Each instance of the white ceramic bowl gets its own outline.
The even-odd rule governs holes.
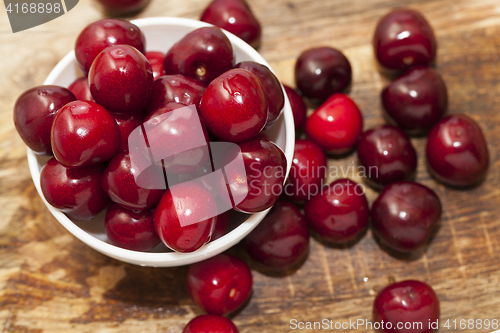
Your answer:
[[[236,244],[254,229],[270,210],[251,215],[236,214],[235,219],[238,226],[227,234],[192,253],[177,253],[169,251],[162,243],[150,252],[140,252],[123,249],[108,243],[104,228],[104,211],[91,221],[78,221],[68,218],[64,213],[48,204],[41,191],[40,182],[40,170],[50,157],[36,155],[28,148],[28,162],[33,181],[40,196],[51,213],[67,230],[80,240],[97,251],[108,256],[121,261],[142,266],[167,267],[184,265],[204,260],[220,253]],[[160,17],[139,19],[132,22],[141,28],[146,37],[146,50],[166,52],[176,42],[193,30],[210,25],[199,21],[181,18]],[[290,169],[293,156],[295,136],[293,117],[289,101],[285,94],[285,110],[274,126],[264,132],[284,151],[287,158],[287,176]],[[82,75],[76,63],[74,51],[70,51],[55,67],[43,83],[47,85],[52,84],[68,87],[74,80]],[[237,62],[252,60],[270,67],[268,63],[249,45],[231,33],[225,32],[233,46]]]

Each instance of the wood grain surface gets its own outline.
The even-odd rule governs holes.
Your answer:
[[[341,322],[360,319],[371,320],[371,308],[375,293],[392,280],[420,279],[432,285],[440,298],[442,323],[448,319],[500,319],[500,176],[498,172],[500,161],[500,2],[495,0],[248,0],[263,26],[263,42],[260,50],[283,82],[293,86],[293,67],[297,56],[306,48],[325,45],[343,49],[353,66],[353,83],[350,95],[360,107],[365,119],[365,129],[383,123],[379,94],[387,80],[377,72],[370,42],[377,20],[392,8],[404,5],[422,11],[434,27],[439,43],[437,67],[449,87],[449,113],[466,113],[472,116],[484,130],[491,154],[491,163],[488,176],[482,185],[468,191],[448,189],[431,179],[425,167],[424,139],[413,139],[419,158],[417,180],[434,189],[443,201],[444,213],[440,229],[424,255],[410,260],[402,260],[381,249],[370,232],[359,242],[350,248],[331,248],[312,239],[308,260],[293,274],[276,277],[253,271],[254,285],[252,299],[233,318],[241,333],[290,332],[290,319],[306,322],[327,319]],[[105,16],[92,0],[81,0],[76,8],[58,19],[24,32],[12,34],[4,9],[0,9],[0,246],[0,332],[157,332],[180,333],[187,322],[201,311],[190,301],[184,288],[185,267],[170,269],[144,268],[125,264],[97,253],[73,237],[53,218],[38,196],[28,171],[25,146],[15,131],[12,119],[12,110],[15,100],[24,90],[41,84],[55,64],[72,48],[77,35],[87,24]],[[209,0],[152,0],[152,4],[136,17],[171,16],[197,19]],[[352,154],[341,159],[330,159],[332,166],[354,166],[357,155]],[[452,328],[440,332],[492,332],[484,329],[456,329]],[[367,194],[371,204],[377,193],[368,189]],[[341,330],[345,332],[371,332],[361,328]]]

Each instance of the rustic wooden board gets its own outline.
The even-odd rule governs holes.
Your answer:
[[[424,12],[434,28],[439,42],[437,68],[448,84],[451,113],[467,113],[479,122],[485,133],[491,153],[491,165],[488,177],[482,186],[466,191],[448,189],[432,180],[425,168],[424,139],[413,140],[420,157],[417,180],[437,191],[443,202],[444,214],[439,232],[424,255],[413,260],[399,260],[379,248],[370,232],[355,246],[341,249],[326,247],[312,240],[308,260],[296,273],[282,277],[270,277],[255,271],[253,295],[247,306],[233,317],[241,333],[290,332],[290,320],[319,321],[325,318],[340,322],[371,318],[371,306],[376,292],[390,281],[411,278],[427,281],[436,289],[441,301],[442,319],[500,319],[500,220],[499,132],[500,120],[500,2],[496,0],[282,0],[248,0],[263,26],[264,34],[261,52],[284,82],[293,86],[293,66],[298,53],[309,47],[327,45],[342,49],[352,62],[354,81],[350,94],[359,105],[365,117],[365,128],[382,123],[379,93],[387,80],[378,73],[373,59],[370,41],[377,19],[390,9],[404,4]],[[25,146],[16,133],[12,120],[12,107],[17,96],[26,89],[41,84],[54,65],[72,48],[78,32],[87,24],[104,16],[91,0],[81,0],[77,7],[67,14],[42,26],[12,35],[4,10],[0,15],[0,203],[2,211],[0,222],[0,328],[3,332],[181,332],[184,325],[199,312],[189,299],[183,287],[185,267],[170,269],[143,268],[121,263],[97,253],[76,240],[50,215],[35,190],[27,167]],[[137,17],[170,16],[197,18],[208,0],[153,0],[150,6]],[[351,166],[357,158],[353,155],[329,162],[335,166]],[[443,331],[490,332],[483,329],[457,330],[453,329]],[[377,194],[369,189],[368,196],[372,203]],[[366,332],[362,328],[345,332]]]

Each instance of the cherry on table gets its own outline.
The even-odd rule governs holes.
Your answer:
[[[110,15],[115,16],[128,15],[139,12],[145,8],[149,4],[150,0],[97,0],[104,8]]]
[[[163,67],[163,63],[165,56],[166,55],[162,52],[156,51],[149,51],[145,53],[145,56],[148,60],[152,68],[153,74],[153,76],[155,80],[160,77],[166,74]]]
[[[182,333],[239,333],[236,327],[231,320],[226,318],[222,316],[208,315],[200,315],[189,322],[185,327]]]
[[[283,85],[286,93],[290,103],[293,115],[295,128],[296,132],[301,129],[304,124],[305,124],[307,112],[307,108],[301,96],[292,88],[284,84]]]
[[[78,100],[90,101],[95,102],[95,101],[91,94],[89,85],[87,77],[80,77],[75,80],[68,88],[75,96]]]

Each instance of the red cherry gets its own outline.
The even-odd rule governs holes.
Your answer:
[[[219,215],[218,214],[215,226],[211,239],[211,241],[214,241],[220,238],[226,234],[229,230],[230,224],[231,224],[231,220],[232,210],[229,210]]]
[[[162,52],[156,51],[149,51],[145,53],[145,56],[148,60],[152,68],[154,80],[166,74],[163,67],[163,63],[165,56],[166,55]]]
[[[399,128],[389,125],[383,125],[366,131],[360,138],[358,146],[358,156],[361,166],[363,166],[366,176],[373,182],[375,186],[383,186],[396,181],[409,180],[414,177],[417,165],[417,155],[407,135]]]
[[[91,94],[89,85],[87,77],[80,77],[75,80],[68,88],[75,96],[78,100],[90,101],[95,102],[94,99]]]
[[[301,96],[293,89],[286,85],[283,85],[288,98],[290,102],[293,115],[294,119],[295,130],[298,131],[305,124],[307,112],[307,108]]]
[[[55,158],[51,158],[43,168],[40,173],[40,181],[42,193],[49,204],[67,214],[71,218],[78,220],[89,220],[93,218],[108,205],[109,199],[102,190],[100,184],[100,180],[104,167],[102,164],[85,167],[74,168],[68,169],[58,162]]]
[[[286,201],[278,201],[264,219],[244,240],[245,248],[252,259],[269,269],[279,271],[292,268],[305,258],[307,254],[309,246],[309,232],[307,222],[295,205]]]
[[[254,74],[242,69],[233,69],[223,74],[216,79],[208,86],[201,99],[200,106],[200,114],[204,120],[208,130],[220,139],[230,142],[241,142],[249,139],[257,135],[265,127],[268,116],[268,109],[267,98],[263,88],[259,80]]]
[[[187,289],[191,298],[195,304],[210,314],[219,315],[226,315],[234,311],[243,305],[247,301],[250,296],[252,288],[252,274],[246,263],[235,257],[225,254],[221,254],[204,261],[193,264],[189,269],[187,275]]]
[[[292,200],[301,201],[308,200],[313,195],[319,192],[323,186],[323,181],[325,177],[327,169],[327,159],[320,147],[310,140],[303,140],[297,139],[295,142],[294,155],[291,168],[288,179],[288,183],[285,187],[285,194],[289,196]]]
[[[92,95],[96,101],[112,112],[129,114],[139,112],[148,105],[152,95],[152,89],[154,81],[151,67],[145,56],[136,49],[127,45],[118,45],[107,48],[96,57],[89,72],[89,82]]]
[[[124,208],[117,204],[112,204],[108,209],[105,218],[105,231],[110,243],[116,246],[130,250],[145,252],[149,251],[161,242],[156,232],[154,226],[152,210],[147,210],[139,212],[135,212]]]
[[[347,152],[352,149],[357,142],[362,131],[363,125],[363,119],[361,113],[356,105],[348,96],[339,93],[333,95],[324,103],[306,120],[305,129],[306,133],[310,139],[316,143],[323,149],[332,154],[342,154]]]
[[[201,21],[209,23],[226,30],[234,34],[255,48],[260,47],[261,37],[261,26],[248,5],[245,0],[213,0],[207,7],[202,14],[200,20]]]
[[[446,117],[435,125],[429,134],[427,143],[426,152],[429,170],[434,177],[445,184],[459,187],[476,185],[484,179],[489,163],[489,154],[485,138],[481,129],[477,123],[466,115],[458,114]]]
[[[149,4],[150,0],[97,0],[104,8],[109,14],[114,15],[124,15],[129,14],[136,13],[142,10]]]
[[[112,115],[118,125],[120,133],[120,151],[128,152],[129,148],[128,142],[129,136],[131,132],[143,123],[144,117],[141,113],[127,114],[118,114],[114,113],[110,115]]]
[[[26,91],[18,97],[14,106],[14,122],[17,132],[28,147],[38,154],[52,154],[50,134],[54,118],[58,111],[66,104],[76,100],[72,92],[65,88],[57,86],[47,85],[49,86],[41,86],[30,89]]]
[[[88,73],[93,62],[99,53],[109,46],[122,44],[131,45],[144,54],[145,48],[145,37],[139,28],[135,25],[127,21],[118,19],[103,19],[90,24],[81,32],[76,41],[75,48],[75,55],[78,64],[85,74]]]
[[[441,216],[442,208],[439,198],[432,190],[420,184],[412,182],[398,182],[386,186],[372,206],[371,214],[373,230],[380,238],[383,242],[391,248],[401,252],[409,252],[417,250],[421,248],[427,243]]]
[[[439,299],[433,289],[428,285],[422,282],[413,280],[407,280],[392,284],[379,292],[375,299],[373,306],[373,312],[374,328],[377,323],[380,327],[380,332],[389,333],[401,333],[405,332],[418,333],[429,333],[435,331],[429,324],[439,321],[440,313]]]
[[[339,179],[321,190],[321,192],[314,196],[306,203],[304,208],[306,220],[308,221],[310,227],[322,237],[326,241],[339,244],[348,243],[354,240],[367,228],[369,216],[369,209],[367,200],[364,194],[363,187],[348,179]]]
[[[120,142],[120,132],[117,124],[109,112],[97,103],[85,101],[75,101],[69,103],[62,107],[54,119],[51,134],[51,143],[54,155],[58,161],[67,167],[75,167],[92,165],[101,163],[114,157],[119,150]]]
[[[224,33],[218,27],[204,27],[193,31],[185,36],[170,48],[165,57],[164,64],[164,69],[166,74],[180,74],[194,78],[208,85],[212,80],[233,67],[233,49],[231,43]]]
[[[379,61],[380,65],[389,70],[403,71],[412,67],[421,65],[426,66],[433,62],[436,56],[437,44],[432,28],[421,13],[415,10],[402,8],[394,10],[387,14],[378,22],[373,39],[373,46],[377,60]]]
[[[226,318],[221,316],[207,315],[200,315],[189,322],[184,329],[182,333],[239,333],[235,325],[230,320]]]

